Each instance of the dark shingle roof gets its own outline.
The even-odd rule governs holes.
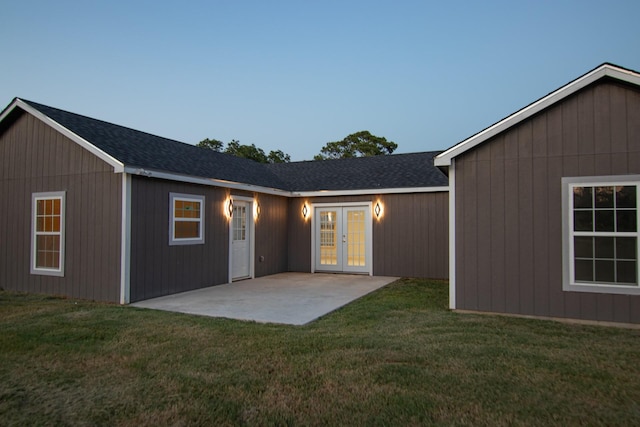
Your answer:
[[[31,106],[118,160],[126,166],[146,168],[193,176],[225,180],[267,187],[283,189],[287,186],[271,172],[254,161],[202,148],[113,124],[50,107],[30,101],[22,100]]]
[[[433,165],[433,158],[441,152],[416,153],[317,161],[310,161],[267,165],[270,169],[284,181],[289,182],[289,191],[347,190],[422,187],[448,186],[448,178]]]
[[[290,191],[349,190],[446,186],[448,179],[433,163],[433,158],[441,152],[430,152],[318,161],[310,161],[265,165],[249,160],[146,133],[29,101],[21,100],[129,167],[142,168],[198,177],[224,180]]]

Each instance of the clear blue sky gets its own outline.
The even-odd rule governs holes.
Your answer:
[[[326,142],[338,140],[363,129],[398,143],[398,153],[445,149],[601,64],[609,62],[640,71],[640,0],[578,1],[348,1],[136,1],[58,1],[4,0],[0,9],[0,103],[4,107],[16,96],[192,144],[208,137],[228,142],[233,139],[269,150],[282,149],[295,160],[311,159]]]

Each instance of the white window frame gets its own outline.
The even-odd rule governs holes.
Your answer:
[[[623,175],[617,176],[571,177],[562,178],[563,250],[563,291],[632,295],[640,295],[640,175]],[[575,278],[574,255],[575,255],[574,236],[589,236],[616,237],[636,237],[636,284],[613,284],[577,282]],[[574,207],[573,188],[578,187],[596,187],[600,186],[636,186],[636,232],[584,232],[574,231]]]
[[[43,275],[64,277],[65,255],[65,245],[66,201],[66,192],[61,191],[55,192],[38,192],[32,194],[32,210],[31,217],[32,221],[31,228],[31,252],[30,273],[36,275]],[[59,260],[59,268],[55,269],[51,268],[37,267],[37,246],[36,241],[37,237],[43,235],[57,235],[60,237]],[[60,231],[56,232],[45,232],[37,231],[37,202],[41,200],[51,200],[56,199],[60,200]]]
[[[205,226],[205,196],[201,195],[197,195],[177,193],[170,193],[169,202],[169,246],[180,245],[185,245],[204,244]],[[176,201],[196,202],[200,203],[200,218],[175,218],[175,205]],[[175,238],[175,222],[199,222],[199,236],[195,238]]]

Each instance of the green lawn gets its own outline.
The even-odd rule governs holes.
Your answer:
[[[428,424],[489,425],[640,425],[640,330],[562,324],[554,322],[452,313],[447,310],[447,283],[403,279],[309,325],[298,327],[206,318],[88,302],[0,292],[0,425],[419,425]]]

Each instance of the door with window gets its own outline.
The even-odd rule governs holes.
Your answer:
[[[369,206],[355,206],[343,207],[338,206],[334,207],[317,207],[315,211],[315,271],[370,273],[371,253],[371,215]]]
[[[250,204],[246,202],[237,201],[233,203],[232,228],[231,232],[232,256],[232,280],[247,278],[251,276],[250,265],[251,247],[250,243],[252,238],[250,225],[249,208]]]

